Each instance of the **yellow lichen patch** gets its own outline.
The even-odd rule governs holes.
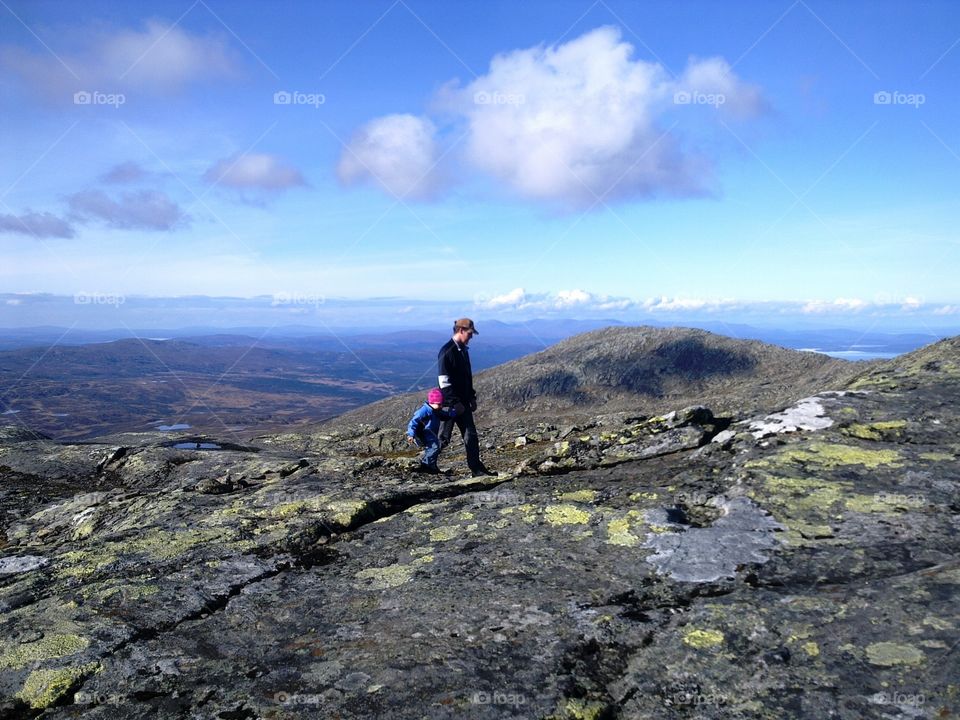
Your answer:
[[[411,556],[415,557],[432,554],[435,548],[431,545],[426,545],[413,548],[409,551]]]
[[[683,642],[688,645],[700,649],[704,649],[718,646],[724,642],[724,635],[721,631],[710,629],[689,629],[684,635]]]
[[[858,495],[847,498],[845,501],[846,508],[854,512],[865,513],[880,513],[893,514],[899,509],[908,509],[903,505],[895,500],[896,496],[885,496],[881,494],[867,495]]]
[[[22,668],[33,662],[64,657],[80,652],[89,646],[89,640],[73,634],[56,634],[45,636],[39,640],[33,642],[16,645],[6,646],[0,657],[0,668]]]
[[[431,529],[429,534],[431,542],[439,542],[451,540],[462,534],[463,528],[458,525],[447,525],[436,527]]]
[[[955,456],[949,453],[939,452],[926,452],[919,455],[920,459],[934,462],[951,461],[955,459]]]
[[[141,537],[117,545],[117,550],[126,551],[142,552],[158,560],[171,560],[185,554],[195,547],[217,540],[224,541],[228,540],[222,530],[216,530],[185,529],[171,531],[165,530],[153,532]]]
[[[356,573],[355,578],[365,582],[358,586],[365,589],[378,590],[393,588],[408,582],[411,578],[416,568],[412,565],[408,565],[395,563],[381,568],[369,568]],[[428,557],[432,559],[432,555],[425,555]]]
[[[570,699],[564,704],[562,717],[568,720],[597,720],[603,713],[605,709],[605,704],[598,702],[590,702],[580,699]]]
[[[326,509],[334,513],[333,520],[342,526],[346,527],[352,524],[362,512],[367,509],[367,501],[350,499],[331,502],[326,505]]]
[[[871,423],[859,423],[853,424],[842,430],[845,434],[862,439],[869,440],[878,441],[886,439],[895,439],[906,425],[906,420],[895,420],[891,421],[883,421]]]
[[[888,642],[880,642],[867,646],[866,651],[868,661],[872,664],[880,666],[911,665],[920,665],[926,660],[923,652],[914,646]]]
[[[640,544],[641,538],[631,532],[631,520],[634,524],[638,524],[641,514],[637,511],[631,509],[625,517],[612,520],[608,523],[607,530],[608,538],[606,542],[609,544],[627,547],[634,547]]]
[[[576,502],[591,503],[595,501],[598,495],[597,490],[585,489],[563,493],[559,497],[560,500],[566,502]]]
[[[472,520],[475,516],[473,512],[467,511],[465,510],[458,513],[457,518],[464,520]]]
[[[570,453],[570,445],[569,441],[562,441],[554,444],[555,452],[556,456],[563,457]]]
[[[501,529],[505,528],[511,524],[508,518],[504,518],[499,520],[489,523],[489,527],[492,527],[497,529]]]
[[[129,601],[136,601],[155,594],[160,591],[159,586],[151,584],[137,585],[125,584],[109,588],[103,592],[100,596],[101,601],[109,601],[117,598]]]
[[[675,530],[669,526],[665,526],[656,524],[651,524],[649,527],[649,531],[656,534],[664,534],[671,533]]]
[[[58,561],[67,565],[59,568],[58,573],[61,577],[85,578],[104,568],[117,560],[117,556],[109,553],[96,555],[88,551],[77,550],[66,552],[59,556]]]
[[[84,676],[98,670],[100,666],[96,661],[80,666],[55,669],[41,669],[31,672],[26,679],[23,686],[16,696],[36,710],[51,706],[59,700]]]
[[[833,482],[813,477],[797,478],[771,475],[763,478],[765,489],[769,494],[761,494],[755,491],[750,494],[753,498],[764,502],[768,502],[785,507],[789,516],[799,512],[807,517],[812,512],[827,510],[841,499],[843,491],[851,488],[848,483]]]
[[[629,499],[633,502],[638,502],[641,500],[650,500],[652,501],[658,499],[658,494],[654,492],[637,492],[629,495]]]
[[[747,462],[747,467],[768,467],[785,464],[796,463],[831,468],[846,465],[862,465],[869,468],[874,468],[884,465],[898,465],[900,458],[898,451],[886,449],[878,450],[861,448],[856,446],[815,442],[808,442],[783,451],[769,458]]]
[[[548,523],[555,526],[575,524],[585,524],[589,522],[590,517],[590,513],[580,509],[572,505],[548,505],[545,509],[545,517]]]
[[[819,656],[820,652],[819,647],[817,643],[813,641],[808,641],[802,646],[807,655],[811,657],[815,657]]]
[[[922,624],[933,628],[937,630],[948,631],[953,629],[953,623],[944,619],[933,616],[927,616],[922,622]]]
[[[268,512],[270,516],[278,518],[289,518],[304,512],[308,507],[306,501],[301,500],[277,505],[271,508]]]

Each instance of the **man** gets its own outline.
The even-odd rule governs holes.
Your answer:
[[[468,345],[472,337],[478,333],[472,320],[468,318],[462,318],[454,322],[452,338],[438,352],[438,383],[444,395],[444,404],[456,408],[455,419],[443,421],[440,433],[441,448],[449,443],[454,422],[460,430],[465,447],[468,465],[473,477],[497,475],[484,465],[480,458],[478,434],[475,425],[473,415],[477,407],[476,394],[473,387],[472,371],[468,351]]]

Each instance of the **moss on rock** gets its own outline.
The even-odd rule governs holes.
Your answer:
[[[85,665],[54,669],[41,669],[31,672],[27,677],[21,689],[15,696],[35,709],[41,709],[49,707],[65,696],[76,684],[81,678],[98,670],[100,666],[98,662],[92,662]]]
[[[17,645],[7,646],[0,657],[0,668],[22,668],[33,662],[70,656],[85,649],[90,645],[88,639],[72,634],[51,634],[33,642]]]

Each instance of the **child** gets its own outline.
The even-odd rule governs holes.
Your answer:
[[[452,419],[456,416],[456,412],[453,408],[441,409],[443,398],[442,392],[438,387],[429,391],[426,403],[415,412],[408,425],[407,436],[407,441],[425,448],[417,471],[432,474],[439,474],[437,463],[440,447],[438,432],[441,420]]]

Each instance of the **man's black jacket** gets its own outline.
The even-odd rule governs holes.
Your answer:
[[[459,345],[452,337],[447,343],[443,345],[438,354],[438,377],[439,385],[444,395],[445,404],[451,404],[458,401],[467,406],[477,398],[473,386],[472,371],[467,348]]]

